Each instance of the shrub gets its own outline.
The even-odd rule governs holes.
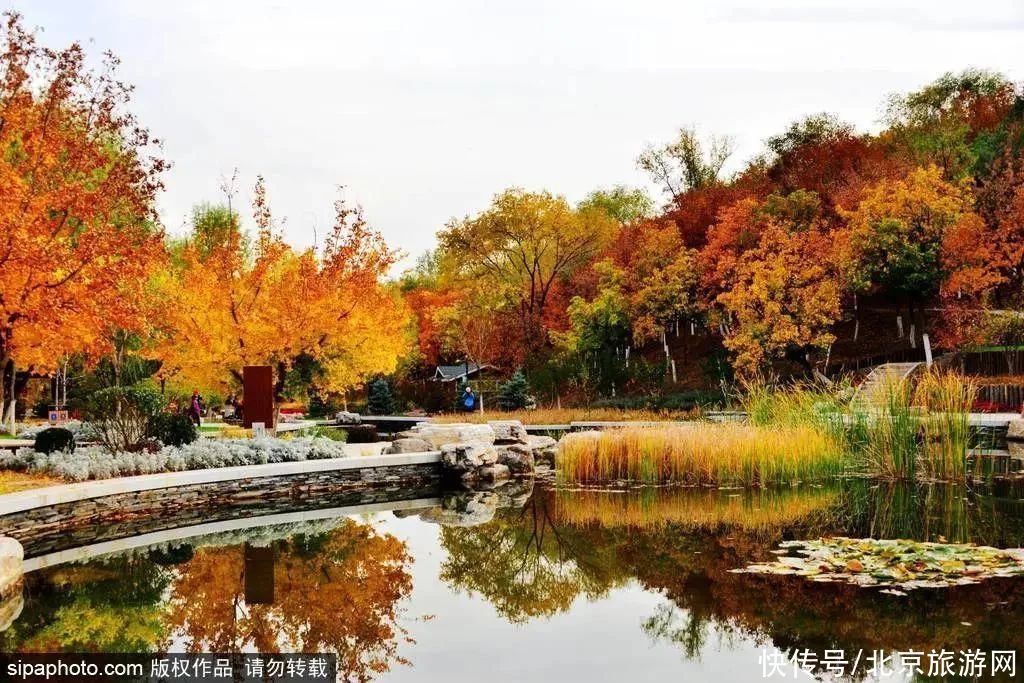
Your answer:
[[[66,452],[74,452],[75,448],[75,441],[73,433],[67,429],[56,427],[51,427],[43,430],[35,437],[34,450],[42,453],[49,454],[57,451]]]
[[[391,414],[394,410],[394,399],[389,385],[386,379],[382,378],[377,378],[368,384],[368,397],[367,410],[370,414],[379,415],[386,415]]]
[[[151,420],[163,411],[165,406],[164,397],[153,388],[145,386],[134,386],[130,387],[112,387],[93,392],[86,404],[87,417],[95,430],[97,439],[111,452],[121,452],[138,450],[148,437]]]
[[[344,430],[346,433],[346,441],[353,444],[370,443],[374,443],[380,440],[377,429],[374,425],[365,425],[356,425],[346,426]]]
[[[199,437],[195,426],[189,417],[182,413],[175,413],[163,412],[155,415],[149,420],[148,435],[165,445],[179,446],[191,443]]]
[[[497,399],[498,404],[501,409],[507,411],[519,410],[525,408],[529,402],[529,387],[525,376],[521,370],[517,370],[508,381],[504,382],[500,387]]]
[[[0,469],[40,473],[74,481],[210,468],[348,457],[344,445],[335,441],[319,438],[299,438],[288,441],[272,438],[260,439],[219,440],[203,439],[181,446],[165,446],[154,452],[110,452],[103,446],[82,447],[71,453],[57,451],[49,454],[37,452],[30,448],[21,448],[14,452],[0,451]]]

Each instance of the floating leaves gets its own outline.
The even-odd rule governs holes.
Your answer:
[[[732,572],[803,576],[814,582],[841,582],[867,587],[887,587],[886,594],[903,595],[903,591],[919,588],[942,588],[976,583],[985,578],[1024,575],[1024,549],[1000,549],[970,544],[952,544],[896,540],[855,539],[838,537],[818,540],[783,542],[775,552],[781,556],[774,562],[752,565]]]

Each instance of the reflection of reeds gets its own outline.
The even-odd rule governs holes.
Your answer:
[[[586,491],[558,491],[555,500],[555,519],[562,523],[581,527],[596,524],[606,528],[623,527],[653,527],[669,524],[676,524],[692,528],[711,529],[728,526],[741,528],[747,531],[768,531],[794,524],[814,514],[827,510],[837,499],[836,492],[826,489],[769,488],[743,492],[686,488],[644,489],[638,492]]]
[[[685,427],[635,428],[569,434],[562,440],[558,461],[558,472],[563,481],[586,483],[627,480],[649,483],[676,483],[734,485],[760,485],[829,478],[843,474],[846,464],[843,446],[831,434],[807,425],[762,427],[753,425],[700,423]]]

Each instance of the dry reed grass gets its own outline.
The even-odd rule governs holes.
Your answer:
[[[558,473],[562,481],[587,484],[614,481],[636,481],[646,483],[670,483],[753,486],[830,478],[843,474],[847,466],[843,444],[830,433],[809,425],[786,426],[760,426],[740,424],[695,423],[685,426],[629,428],[569,434],[561,442],[557,465]]]

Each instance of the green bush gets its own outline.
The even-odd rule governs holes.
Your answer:
[[[521,370],[517,370],[508,381],[503,383],[500,387],[497,399],[498,404],[501,409],[507,411],[521,410],[527,406],[529,402],[529,387],[525,376]]]
[[[380,377],[370,382],[368,386],[368,398],[367,409],[369,414],[376,415],[390,415],[394,410],[394,401],[390,386],[385,378]]]
[[[75,451],[75,442],[73,433],[69,430],[57,427],[53,427],[42,430],[36,437],[34,445],[34,451],[48,454],[59,451],[70,453]]]
[[[198,438],[198,432],[191,419],[186,414],[180,413],[161,412],[149,419],[148,436],[156,439],[165,445],[179,446],[191,443]]]
[[[152,387],[141,385],[128,387],[111,387],[94,392],[86,402],[86,419],[94,426],[99,442],[112,453],[137,451],[144,446],[150,434],[150,424],[154,417],[162,413],[165,407],[164,397]]]

